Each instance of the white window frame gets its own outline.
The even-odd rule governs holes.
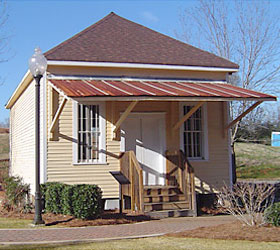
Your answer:
[[[73,164],[76,165],[90,165],[103,164],[107,164],[106,161],[106,128],[105,107],[105,103],[103,102],[83,102],[79,103],[75,101],[73,101],[73,135],[74,139],[73,144]],[[87,161],[88,162],[79,162],[78,159],[78,146],[79,148],[78,139],[78,104],[89,105],[98,105],[99,107],[99,126],[100,130],[99,145],[99,159]]]
[[[209,160],[208,143],[208,134],[207,115],[207,103],[206,103],[201,106],[201,110],[202,114],[201,118],[203,133],[202,144],[203,142],[202,149],[202,157],[189,157],[187,158],[191,161],[207,161]],[[180,102],[180,120],[184,115],[184,106],[194,106],[198,103],[194,102]],[[184,146],[184,122],[181,126],[180,131],[180,147],[183,152],[185,151]]]

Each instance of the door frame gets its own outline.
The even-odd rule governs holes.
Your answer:
[[[166,159],[165,155],[166,149],[166,112],[131,112],[128,116],[127,118],[142,118],[146,116],[159,116],[159,118],[163,120],[159,132],[159,136],[162,138],[160,146],[160,160],[162,167],[162,173],[164,176],[164,185],[166,185]],[[120,145],[120,150],[121,152],[125,152],[125,143],[124,138],[122,135],[122,125],[120,128],[120,135],[121,133],[120,140],[121,138]],[[121,111],[120,116],[122,113]],[[125,123],[125,122],[126,121],[122,122]]]

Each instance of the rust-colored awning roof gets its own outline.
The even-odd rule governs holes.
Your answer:
[[[275,96],[241,88],[224,83],[176,81],[160,80],[92,80],[84,79],[76,80],[68,79],[49,79],[51,84],[65,95],[72,98],[77,99],[87,97],[91,97],[95,99],[113,100],[169,100],[167,99],[174,100],[175,98],[179,100],[204,100],[211,101],[234,100],[242,100],[244,99],[269,101],[276,100]]]

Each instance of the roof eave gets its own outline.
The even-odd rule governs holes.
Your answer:
[[[20,83],[16,89],[13,93],[12,95],[5,106],[6,109],[10,109],[19,97],[28,86],[33,79],[33,77],[29,70],[28,70],[24,76],[23,77]]]
[[[240,101],[244,100],[251,101],[277,101],[277,97],[252,97],[248,98],[242,97],[238,98],[216,97],[187,97],[177,96],[179,97],[174,96],[170,97],[164,96],[128,96],[130,97],[124,96],[113,96],[115,97],[109,96],[98,96],[78,97],[74,97],[68,96],[71,98],[76,101],[80,102],[93,101],[205,101],[209,102],[220,101]]]
[[[48,60],[48,65],[53,66],[67,66],[88,67],[103,67],[124,68],[131,68],[152,69],[177,70],[201,71],[216,72],[226,72],[230,73],[237,72],[239,68],[217,67],[195,66],[173,65],[152,64],[136,63],[126,63],[104,62],[95,62],[77,61],[73,61],[53,60]]]

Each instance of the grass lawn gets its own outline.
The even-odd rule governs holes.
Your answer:
[[[38,249],[36,250],[45,249],[50,249],[59,250],[63,249],[70,250],[117,250],[121,249],[126,250],[153,250],[157,249],[164,250],[177,250],[181,249],[192,250],[234,250],[238,249],[247,250],[259,250],[263,249],[270,250],[280,250],[280,243],[266,242],[239,241],[227,240],[198,239],[190,238],[157,237],[156,237],[154,238],[135,239],[129,240],[123,240],[104,242],[100,242],[85,244],[67,245],[53,246],[49,245],[44,247],[41,245],[29,246],[31,245],[25,246],[18,245],[14,246],[0,245],[0,249]]]
[[[246,143],[236,143],[235,146],[236,157],[237,173],[237,178],[244,178],[273,179],[280,179],[280,147],[273,147],[265,145],[260,144]]]
[[[6,228],[4,229],[13,228],[32,228],[31,224],[32,220],[17,219],[7,218],[1,218],[0,216],[0,227],[1,229]]]

